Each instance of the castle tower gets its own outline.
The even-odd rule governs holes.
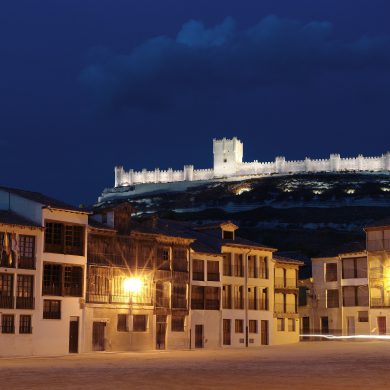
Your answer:
[[[243,143],[235,137],[232,139],[228,139],[224,138],[220,140],[214,138],[213,141],[214,167],[214,177],[229,177],[235,175],[243,159]]]

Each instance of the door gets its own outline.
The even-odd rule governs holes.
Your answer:
[[[351,335],[349,336],[355,335],[355,318],[353,316],[349,316],[347,317],[348,335]]]
[[[321,317],[321,330],[322,334],[329,334],[329,324],[328,317]]]
[[[386,317],[382,316],[381,317],[377,317],[378,331],[379,335],[385,335],[386,333]]]
[[[69,332],[69,353],[78,353],[78,349],[79,329],[79,321],[78,317],[71,317],[70,321]]]
[[[268,337],[268,320],[261,320],[261,345],[267,345],[269,344]]]
[[[229,319],[223,319],[223,345],[231,345],[231,320]]]
[[[204,344],[203,346],[203,325],[195,325],[195,348],[203,348]]]
[[[160,350],[164,350],[166,347],[166,315],[157,315],[156,318],[156,349]]]
[[[306,335],[309,334],[310,334],[310,317],[302,317],[302,334]]]
[[[106,323],[104,322],[93,322],[93,333],[92,338],[93,350],[96,351],[104,351],[105,349],[105,345],[104,341],[105,335],[105,329]]]

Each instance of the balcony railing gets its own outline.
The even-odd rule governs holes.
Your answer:
[[[223,309],[232,309],[232,303],[231,299],[223,299],[222,301],[222,305]]]
[[[42,294],[45,295],[61,296],[62,294],[62,290],[60,285],[43,285],[42,290]]]
[[[251,268],[253,267],[249,267],[248,270],[248,277],[251,278],[258,278],[259,272],[258,268],[257,267]]]
[[[172,306],[170,306],[174,309],[187,309],[187,299],[183,298],[172,298]]]
[[[0,308],[14,309],[14,297],[12,296],[0,296]]]
[[[15,332],[15,326],[13,325],[5,325],[7,326],[2,326],[1,328],[1,332],[4,334],[14,334]]]
[[[193,271],[193,280],[196,281],[204,281],[204,272],[201,272]]]
[[[34,297],[16,297],[16,309],[34,309],[34,304],[35,302]]]
[[[20,325],[19,328],[19,333],[22,334],[31,334],[32,332],[32,326],[30,326]]]
[[[35,262],[35,258],[26,258],[20,257],[18,263],[18,268],[23,269],[32,269],[32,270],[36,268]]]
[[[387,301],[387,302],[382,298],[371,298],[370,302],[370,306],[373,307],[390,307],[390,301]]]
[[[87,301],[93,303],[109,303],[110,301],[110,295],[108,294],[94,294],[88,293],[87,296]]]
[[[289,304],[279,303],[275,303],[274,306],[274,312],[277,313],[297,313],[296,307],[295,304]]]

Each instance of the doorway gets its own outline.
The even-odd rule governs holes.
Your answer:
[[[161,350],[165,350],[166,348],[166,326],[167,316],[165,315],[157,315],[156,318],[156,349]]]
[[[98,321],[100,322],[93,322],[92,347],[93,351],[104,351],[105,349],[105,341],[104,343],[105,335],[105,331],[106,323],[104,322]]]
[[[355,335],[355,318],[352,316],[348,316],[347,319],[348,335],[351,336]]]
[[[268,320],[261,320],[261,345],[267,345],[269,344],[268,331]]]
[[[329,322],[328,317],[321,317],[321,330],[322,334],[329,334]]]
[[[223,319],[223,345],[231,345],[231,320],[229,319]]]
[[[199,324],[195,325],[195,348],[203,348],[204,346],[204,341],[203,343],[204,338],[203,333],[204,335],[204,329],[203,325],[197,325]]]
[[[379,335],[386,335],[386,317],[384,316],[379,316],[381,317],[377,317],[378,331]]]
[[[78,353],[79,330],[79,318],[77,317],[72,317],[70,318],[69,329],[69,353]]]
[[[310,317],[302,317],[302,334],[306,335],[309,334],[310,334]]]

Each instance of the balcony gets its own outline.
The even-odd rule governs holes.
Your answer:
[[[15,332],[15,327],[12,323],[12,325],[6,325],[1,327],[1,332],[4,334],[14,334]]]
[[[248,277],[251,278],[258,278],[259,272],[258,268],[249,267],[248,270]]]
[[[296,306],[295,304],[289,304],[279,303],[275,303],[274,306],[274,312],[277,313],[284,313],[293,314],[297,313]]]
[[[87,296],[87,301],[91,303],[109,303],[110,301],[110,295],[108,294],[92,294],[88,293]]]
[[[16,309],[34,309],[35,305],[35,301],[34,297],[16,297]]]
[[[43,285],[42,289],[42,293],[43,295],[60,296],[62,295],[62,290],[60,285]]]
[[[223,299],[222,301],[222,305],[223,309],[232,309],[232,303],[231,299]]]
[[[387,302],[382,298],[371,298],[370,303],[370,307],[374,308],[377,307],[379,308],[384,307],[390,307],[390,303],[389,299]]]
[[[234,303],[234,308],[237,309],[244,309],[244,299],[242,298],[235,298]]]
[[[12,296],[0,296],[0,308],[13,309],[14,307],[14,297]]]

